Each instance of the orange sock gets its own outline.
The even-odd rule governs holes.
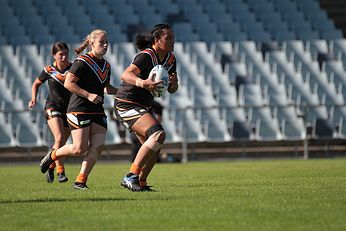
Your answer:
[[[79,174],[76,179],[76,182],[81,183],[86,183],[87,181],[88,176],[86,174],[80,173]]]
[[[142,170],[143,169],[133,163],[132,164],[130,170],[130,172],[134,174],[139,175]]]
[[[142,187],[147,185],[146,179],[139,179],[139,183],[141,187],[142,185]]]
[[[49,167],[50,169],[54,169],[56,166],[55,162],[53,162]]]
[[[57,168],[57,173],[61,173],[64,172],[64,165],[58,165]]]
[[[56,161],[58,158],[56,155],[56,150],[54,150],[53,152],[52,150],[51,156],[52,160]]]

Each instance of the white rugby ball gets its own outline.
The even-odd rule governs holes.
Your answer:
[[[163,82],[157,85],[156,90],[154,91],[150,91],[153,96],[156,97],[160,97],[164,95],[168,88],[169,84],[169,75],[166,69],[161,65],[157,65],[153,67],[149,74],[149,78],[152,78],[153,81],[158,81],[162,80]]]

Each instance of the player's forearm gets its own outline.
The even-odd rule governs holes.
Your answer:
[[[88,97],[90,93],[87,91],[81,88],[75,83],[70,82],[68,83],[65,82],[64,87],[65,85],[65,88],[69,90],[72,93],[84,98],[88,98]]]
[[[118,89],[112,85],[110,84],[108,84],[108,86],[107,84],[104,90],[104,91],[106,94],[115,95],[117,93]]]

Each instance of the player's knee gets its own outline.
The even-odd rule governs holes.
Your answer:
[[[156,124],[154,125],[147,130],[145,134],[147,139],[151,136],[159,131],[161,131],[157,134],[155,135],[158,137],[154,137],[158,139],[157,141],[161,143],[165,142],[166,134],[162,126],[163,125],[157,124]]]
[[[96,160],[100,159],[102,151],[105,149],[105,145],[101,145],[97,147],[91,147],[89,151],[87,152],[86,157],[91,159]]]
[[[156,152],[157,151],[161,148],[164,142],[166,135],[164,130],[159,130],[150,135],[147,140],[146,140],[144,144],[150,149]]]
[[[88,150],[88,148],[86,147],[73,146],[72,150],[71,152],[73,156],[80,156],[86,154]]]
[[[158,134],[158,136],[157,141],[162,144],[163,144],[166,138],[166,132],[163,130],[161,130]]]

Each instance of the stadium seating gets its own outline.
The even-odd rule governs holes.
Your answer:
[[[241,140],[301,140],[307,138],[307,127],[312,127],[312,135],[316,138],[346,138],[346,39],[315,0],[131,0],[21,0],[15,1],[3,0],[0,10],[0,147],[47,145],[51,140],[42,112],[47,94],[47,86],[42,86],[38,95],[39,101],[34,111],[25,111],[27,103],[31,96],[31,84],[45,66],[51,62],[50,48],[53,41],[62,40],[68,42],[72,49],[77,46],[92,29],[102,28],[108,31],[110,48],[105,57],[112,65],[112,84],[119,85],[121,73],[131,62],[137,51],[133,43],[134,32],[151,28],[155,23],[168,22],[172,24],[176,34],[175,55],[178,61],[177,69],[181,83],[179,91],[174,95],[166,95],[159,100],[165,106],[163,124],[167,132],[167,142],[206,142]],[[109,119],[109,131],[106,138],[107,145],[121,142],[117,129],[117,124]],[[105,108],[113,108],[113,96],[105,96]],[[71,50],[71,59],[76,58]],[[112,117],[107,109],[108,118]]]
[[[8,123],[6,121],[5,115],[2,111],[0,114],[0,147],[14,147],[16,144],[14,136],[14,132],[12,126]]]

